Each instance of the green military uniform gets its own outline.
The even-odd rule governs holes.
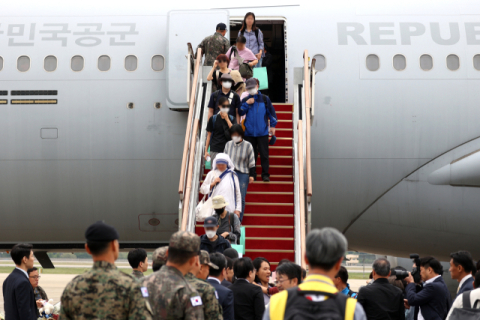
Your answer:
[[[219,304],[216,291],[213,286],[208,283],[204,280],[196,278],[192,273],[188,273],[185,277],[189,283],[199,294],[202,299],[204,306],[204,316],[205,320],[223,320],[223,310],[220,304]]]
[[[198,45],[197,49],[200,48],[202,49],[202,53],[205,55],[204,66],[213,66],[214,62],[219,54],[223,54],[227,54],[226,53],[230,47],[230,41],[226,38],[219,32],[215,32],[215,34],[207,37]]]
[[[143,272],[137,270],[133,270],[132,275],[134,278],[140,281],[144,278],[144,276]]]
[[[152,256],[152,268],[154,271],[158,271],[162,266],[166,264],[167,260],[167,256],[168,246],[164,246],[166,247],[161,247],[156,249],[153,253]]]
[[[48,297],[45,291],[39,286],[37,286],[34,290],[35,300],[44,300],[48,301]]]

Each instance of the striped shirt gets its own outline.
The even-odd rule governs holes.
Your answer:
[[[232,141],[227,142],[226,144],[224,153],[228,155],[234,164],[236,170],[242,173],[248,174],[250,168],[254,168],[255,166],[254,150],[250,142],[243,140],[237,144]]]

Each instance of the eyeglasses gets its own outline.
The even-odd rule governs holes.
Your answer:
[[[42,277],[40,276],[32,276],[30,278],[35,279],[39,279]]]
[[[291,281],[291,279],[285,279],[283,280],[277,280],[276,283],[284,284],[282,283],[286,281]]]

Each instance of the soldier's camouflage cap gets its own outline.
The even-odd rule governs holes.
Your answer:
[[[167,254],[168,246],[166,246],[158,248],[153,252],[152,257],[153,263],[164,264],[166,264],[167,260]]]
[[[172,235],[170,239],[169,248],[189,252],[199,252],[200,248],[200,237],[193,233],[185,231],[178,231]]]
[[[202,250],[201,249],[199,257],[200,263],[200,264],[207,265],[208,265],[214,269],[218,269],[220,268],[216,265],[210,262],[210,259],[208,251]]]

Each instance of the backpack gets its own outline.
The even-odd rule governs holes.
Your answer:
[[[235,236],[235,239],[234,244],[239,244],[240,242],[240,236],[237,238],[235,234],[233,234],[234,226],[234,216],[233,218],[234,213],[228,212],[229,216],[229,223],[231,227],[232,232],[231,234]]]
[[[452,320],[480,320],[480,309],[478,309],[480,300],[476,300],[473,309],[470,301],[471,291],[468,291],[468,292],[463,293],[462,297],[463,303],[463,308],[455,308],[452,312],[449,319]]]
[[[213,114],[212,125],[212,129],[213,127],[211,138],[211,142],[213,139],[213,138],[215,130],[215,122],[218,115],[219,114],[215,114],[214,116]],[[231,138],[229,133],[226,133],[228,132],[224,130],[224,133],[227,140],[230,140]],[[229,114],[229,118],[232,123],[234,119],[234,117],[233,116]]]
[[[217,99],[221,89],[219,89],[213,93],[213,97],[214,107],[217,107]],[[229,103],[231,104],[234,96],[234,93],[231,89],[228,96]]]
[[[239,70],[238,70],[243,78],[248,79],[252,77],[253,77],[253,70],[251,66],[244,62],[243,58],[239,56],[237,49],[234,45],[233,47],[232,45],[231,50],[229,57],[230,61],[233,53],[235,53],[234,57],[238,62],[239,66]]]

